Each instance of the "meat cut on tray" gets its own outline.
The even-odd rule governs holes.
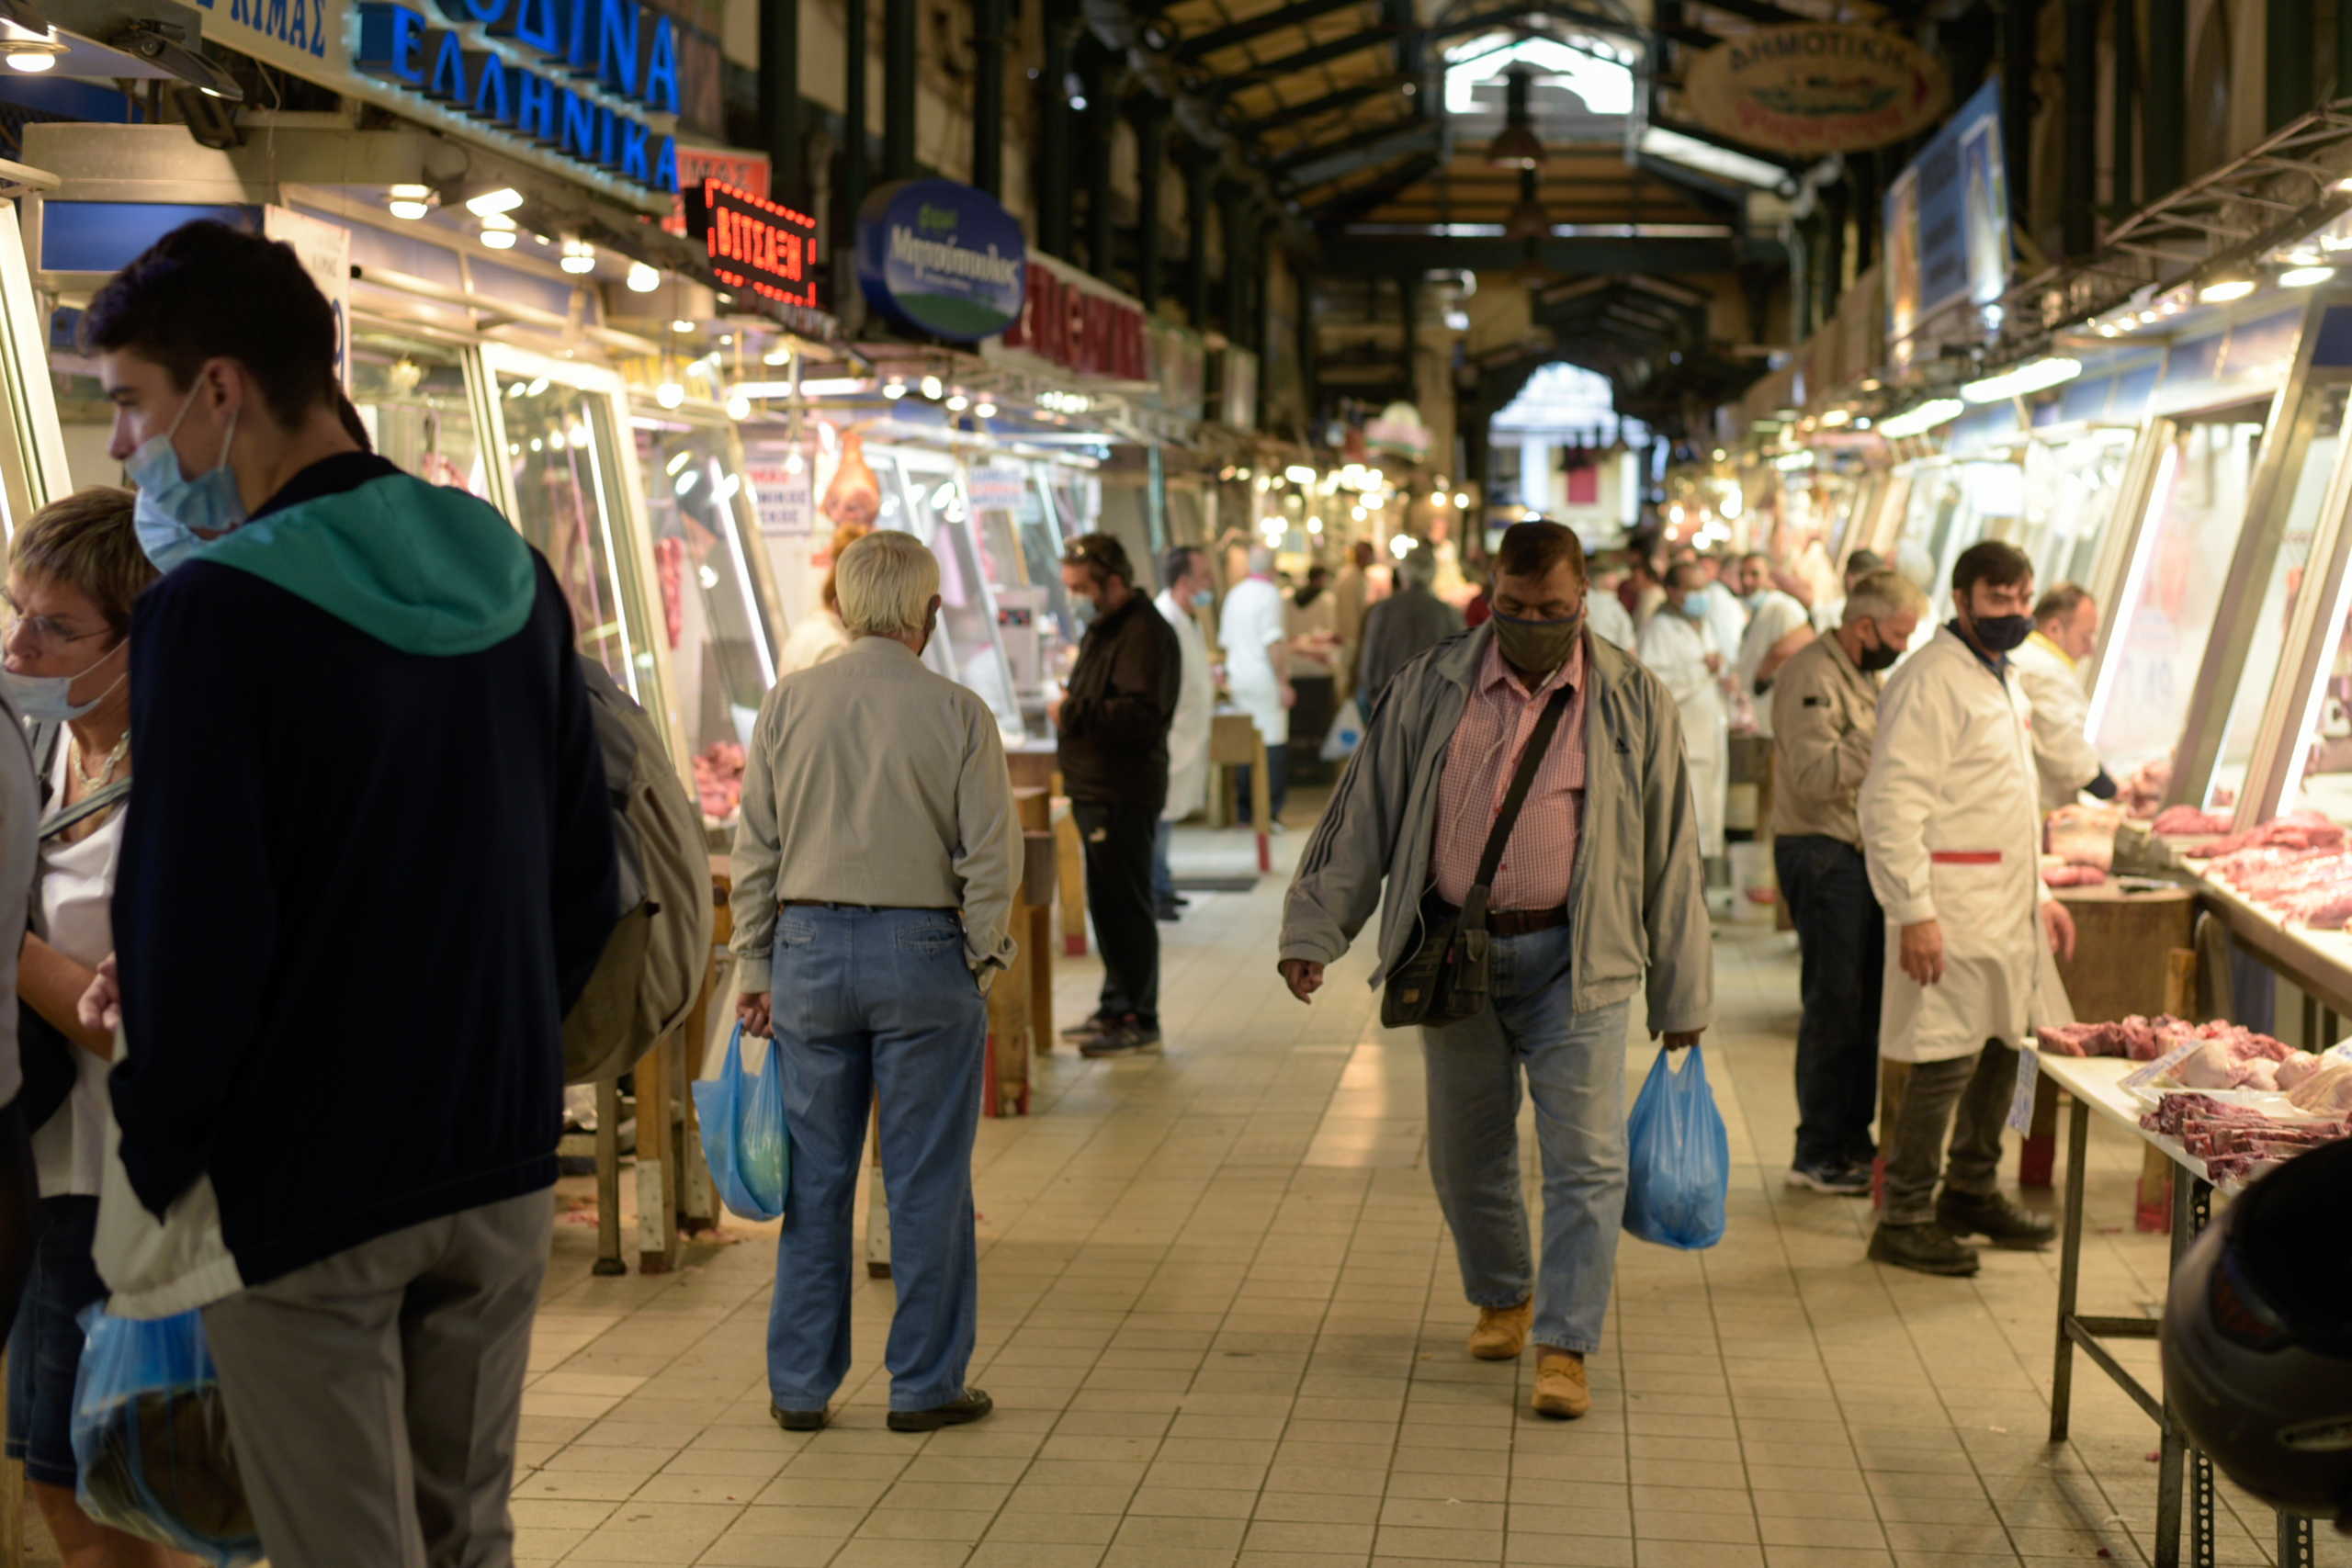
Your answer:
[[[2035,1032],[2039,1047],[2050,1055],[2076,1057],[2122,1057],[2140,1062],[2153,1062],[2187,1044],[2208,1042],[2223,1047],[2233,1060],[2265,1060],[2276,1064],[2300,1054],[2281,1042],[2221,1020],[2196,1025],[2166,1014],[2152,1018],[2132,1015],[2118,1021],[2041,1027]]]
[[[2108,879],[2108,873],[2097,865],[2079,863],[2070,863],[2052,867],[2042,874],[2043,884],[2052,889],[2093,886],[2104,885]]]
[[[2317,812],[2294,810],[2241,833],[2230,834],[2207,843],[2193,846],[2185,852],[2191,858],[2212,858],[2229,855],[2244,850],[2267,848],[2298,851],[2338,849],[2345,843],[2345,829]]]
[[[2160,836],[2176,837],[2211,837],[2230,834],[2233,820],[2228,817],[2185,805],[2168,807],[2157,814],[2149,827],[2149,830]]]
[[[2282,1121],[2257,1107],[2224,1101],[2201,1093],[2177,1093],[2165,1095],[2157,1107],[2141,1117],[2142,1127],[2177,1139],[2186,1153],[2204,1162],[2209,1179],[2225,1185],[2252,1179],[2301,1153],[2352,1135],[2352,1125],[2341,1116],[2324,1120]],[[2352,1076],[2352,1066],[2340,1069]]]

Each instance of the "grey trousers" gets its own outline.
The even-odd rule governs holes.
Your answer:
[[[1998,1041],[1989,1041],[1977,1055],[1912,1065],[1891,1135],[1884,1139],[1886,1158],[1883,1224],[1901,1225],[1931,1222],[1939,1174],[1952,1192],[1982,1196],[1996,1192],[2003,1130],[2015,1089],[2018,1052]]]
[[[272,1568],[508,1568],[514,1558],[509,1497],[531,1324],[548,1262],[554,1199],[550,1190],[446,1216],[384,1235],[205,1308],[204,1324],[217,1364],[239,1467]]]

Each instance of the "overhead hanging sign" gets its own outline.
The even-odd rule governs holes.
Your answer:
[[[1020,318],[1024,304],[1028,257],[1022,227],[995,199],[974,188],[944,179],[923,179],[887,185],[869,195],[859,213],[856,267],[862,291],[873,308],[906,328],[953,342],[976,342],[1003,333]]]
[[[264,236],[288,244],[330,304],[336,330],[335,366],[338,382],[348,390],[350,383],[351,358],[350,297],[351,271],[351,232],[345,227],[277,206],[263,208]]]
[[[1688,72],[1683,89],[1686,111],[1699,125],[1736,141],[1771,152],[1813,155],[1872,149],[1907,139],[1931,128],[1949,102],[1948,76],[1941,63],[1897,32],[1859,26],[1804,23],[1763,27],[1718,44],[1699,56]]]
[[[1964,303],[1974,307],[1966,319],[1947,329],[1939,324],[1935,341],[1982,341],[1990,328],[1982,312],[1997,303],[2008,288],[2011,270],[2010,209],[2000,122],[2000,84],[1995,79],[1972,96],[1889,186],[1883,203],[1889,352],[1897,367],[1909,365],[1922,345],[1914,340],[1942,313]]]
[[[1003,334],[1001,354],[991,349],[992,359],[1024,355],[1057,368],[1086,376],[1137,383],[1148,383],[1153,378],[1147,336],[1147,315],[1140,302],[1075,267],[1050,257],[1035,256],[1028,263],[1023,311]]]
[[[680,144],[677,148],[681,197],[674,212],[662,220],[662,228],[678,236],[689,233],[684,197],[711,179],[763,199],[771,197],[771,162],[765,155]]]
[[[355,69],[424,106],[456,113],[483,131],[557,154],[640,190],[675,195],[680,188],[677,151],[669,129],[681,107],[677,23],[630,0],[433,0],[431,12],[392,0],[364,0],[358,6]],[[215,6],[286,9],[290,0],[214,0]]]
[[[1414,404],[1399,401],[1391,403],[1364,428],[1364,445],[1372,451],[1397,456],[1418,463],[1427,457],[1430,442],[1430,432]]]
[[[782,304],[813,309],[817,307],[818,235],[815,218],[712,178],[688,192],[687,212],[690,234],[704,242],[712,270],[722,282]]]

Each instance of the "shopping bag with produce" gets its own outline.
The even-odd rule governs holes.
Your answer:
[[[1706,1078],[1701,1046],[1685,1050],[1679,1072],[1671,1065],[1671,1054],[1662,1048],[1635,1102],[1628,1125],[1629,1171],[1623,1227],[1637,1237],[1678,1248],[1699,1249],[1713,1246],[1725,1233],[1729,1165],[1727,1133]]]
[[[86,1342],[77,1378],[71,1437],[78,1472],[77,1501],[84,1514],[99,1524],[198,1556],[217,1568],[243,1568],[262,1559],[261,1542],[240,1479],[216,1371],[197,1311],[152,1321],[116,1317],[93,1305],[80,1318]]]
[[[744,1063],[745,1031],[737,1023],[718,1078],[693,1082],[705,1156],[718,1194],[729,1210],[745,1220],[772,1221],[784,1213],[789,1166],[789,1144],[785,1122],[781,1081],[782,1055],[773,1036],[764,1042],[766,1051],[759,1073],[747,1073]]]

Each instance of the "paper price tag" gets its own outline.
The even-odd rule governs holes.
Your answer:
[[[2150,1089],[2181,1061],[2197,1053],[2207,1042],[2198,1039],[2191,1039],[2157,1058],[2139,1066],[2120,1080],[2120,1087],[2128,1093]]]
[[[2039,1071],[2039,1052],[2030,1045],[2019,1048],[2015,1088],[2007,1124],[2023,1136],[2030,1130]]]

